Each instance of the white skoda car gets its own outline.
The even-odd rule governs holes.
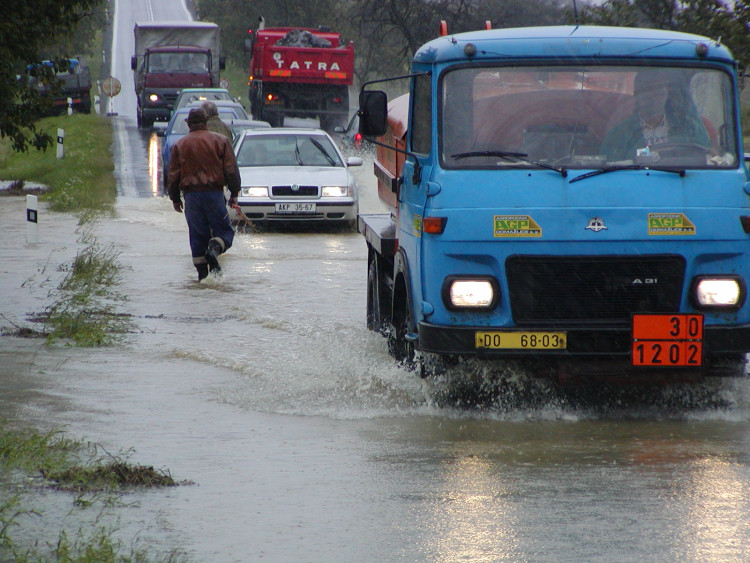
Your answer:
[[[356,157],[344,158],[331,137],[324,130],[297,128],[268,128],[244,131],[235,139],[234,148],[242,179],[238,202],[245,219],[254,223],[313,222],[355,225],[358,212],[358,185],[349,167],[362,165],[362,158]]]

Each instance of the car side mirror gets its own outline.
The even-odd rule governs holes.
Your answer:
[[[361,91],[359,98],[359,114],[360,118],[359,131],[364,137],[378,137],[385,134],[387,127],[387,95],[381,91]]]

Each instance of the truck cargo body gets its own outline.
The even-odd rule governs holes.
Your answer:
[[[329,130],[338,125],[345,125],[348,117],[349,107],[349,88],[353,82],[354,60],[354,49],[353,42],[341,47],[339,34],[311,29],[287,28],[266,28],[257,31],[250,44],[251,55],[249,85],[249,94],[252,112],[256,119],[267,121],[275,125],[282,125],[286,117],[307,118],[317,118],[322,128]],[[276,44],[280,42],[294,43],[294,38],[299,38],[302,34],[309,39],[307,43],[298,41],[294,44]]]
[[[218,87],[220,71],[225,65],[220,54],[220,33],[217,25],[208,22],[157,21],[153,22],[137,22],[134,27],[135,43],[135,53],[131,60],[131,66],[134,72],[134,84],[137,97],[139,126],[150,127],[154,121],[169,121],[175,100],[181,89],[189,87]]]
[[[392,353],[401,359],[413,358],[415,351],[445,357],[498,358],[548,362],[552,366],[577,364],[624,374],[686,371],[741,374],[750,345],[750,306],[747,301],[747,281],[750,277],[750,178],[744,158],[739,120],[737,64],[726,48],[704,37],[663,31],[596,27],[552,27],[473,32],[433,40],[414,55],[410,95],[390,102],[385,144],[402,147],[408,155],[379,147],[375,169],[381,197],[391,208],[391,214],[360,216],[359,227],[368,244],[368,325],[388,336]],[[652,126],[645,105],[661,103],[662,120]],[[361,105],[372,107],[373,96],[363,91]],[[360,108],[363,133],[368,127],[368,112]]]
[[[65,113],[70,105],[72,110],[84,113],[91,113],[91,99],[90,92],[92,84],[89,68],[84,62],[78,59],[67,59],[68,67],[55,73],[56,85],[50,85],[41,83],[34,78],[30,78],[31,84],[35,85],[40,94],[51,98],[52,106],[50,113],[55,115]],[[43,65],[53,68],[53,61],[43,61]]]

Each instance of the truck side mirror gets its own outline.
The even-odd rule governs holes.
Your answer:
[[[136,70],[137,62],[137,58],[136,56],[132,56],[131,59],[131,68],[132,70]]]
[[[253,42],[251,39],[245,39],[244,42],[244,49],[246,54],[250,53],[252,52]]]
[[[360,118],[359,131],[363,136],[370,137],[377,137],[385,134],[387,127],[387,95],[381,91],[361,91],[359,98],[359,112]]]

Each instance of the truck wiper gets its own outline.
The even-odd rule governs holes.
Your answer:
[[[676,169],[661,167],[646,166],[642,165],[633,164],[629,165],[624,165],[616,166],[594,170],[577,176],[568,182],[571,183],[589,178],[595,176],[611,172],[627,170],[650,170],[673,173],[677,174],[681,177],[684,177],[686,172],[684,169]]]
[[[451,155],[451,158],[460,159],[474,157],[497,157],[514,162],[522,161],[542,168],[552,170],[561,174],[563,178],[567,177],[567,171],[565,168],[553,166],[548,164],[533,160],[528,159],[528,153],[501,151],[473,151]]]

